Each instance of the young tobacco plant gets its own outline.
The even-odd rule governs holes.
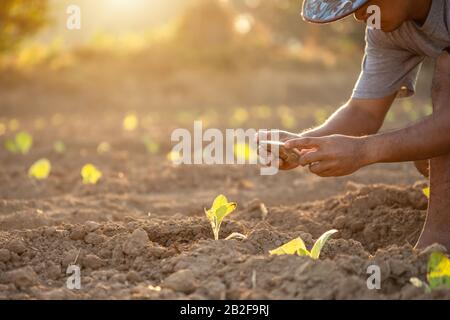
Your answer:
[[[83,180],[83,184],[97,184],[98,180],[102,177],[102,172],[97,169],[94,165],[90,164],[87,164],[82,168],[81,172],[82,180]]]
[[[213,232],[215,240],[219,240],[219,233],[222,221],[226,216],[230,214],[236,209],[237,205],[235,202],[228,202],[227,198],[223,195],[219,195],[214,201],[212,206],[209,210],[205,209],[205,213],[207,217],[210,222]],[[234,233],[233,237],[241,236],[245,238],[245,236]]]
[[[50,174],[51,170],[51,164],[49,160],[47,159],[41,159],[37,161],[29,168],[28,175],[30,175],[28,176],[37,180],[43,180],[47,179]]]
[[[15,135],[14,139],[10,139],[6,141],[5,146],[6,149],[12,153],[16,154],[17,153],[23,154],[27,154],[31,148],[33,143],[33,137],[25,131],[21,131]]]
[[[426,292],[430,292],[435,289],[440,288],[446,288],[450,290],[450,261],[448,257],[444,254],[440,252],[433,252],[430,257],[428,262],[427,271],[427,276],[428,284],[425,282],[415,277],[410,279],[410,282],[415,286],[419,288],[424,288]]]
[[[301,238],[297,238],[287,243],[276,249],[269,251],[270,255],[292,255],[296,254],[300,256],[306,256],[310,257],[315,260],[319,258],[322,249],[325,244],[331,235],[339,231],[334,229],[326,232],[322,235],[319,238],[315,243],[311,251],[308,251],[303,240]]]

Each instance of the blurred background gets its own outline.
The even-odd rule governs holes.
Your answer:
[[[256,171],[208,171],[205,178],[197,171],[164,171],[161,166],[170,165],[171,133],[174,128],[192,128],[194,120],[203,120],[204,127],[227,128],[278,128],[295,132],[320,124],[338,107],[348,99],[358,76],[363,55],[365,27],[350,17],[338,23],[318,26],[301,21],[301,0],[1,0],[0,6],[0,156],[3,165],[0,172],[3,198],[31,197],[79,191],[73,186],[79,177],[79,167],[87,161],[104,167],[106,181],[99,192],[133,189],[137,192],[149,192],[165,188],[195,188],[211,177],[211,186],[220,187],[224,182],[223,178],[235,172],[237,182],[227,180],[227,186],[250,190],[262,180],[250,181]],[[427,62],[424,66],[416,97],[397,101],[389,114],[383,130],[404,126],[430,113],[429,86],[431,65]],[[38,188],[26,179],[26,168],[41,157],[50,158],[54,167],[47,188]],[[27,157],[20,157],[2,146],[22,130],[33,136],[33,147]],[[78,5],[81,9],[81,30],[67,30],[68,5]],[[304,195],[305,199],[316,199],[336,192],[336,185],[331,185],[323,191]],[[417,176],[409,177],[409,170],[403,181],[394,172],[390,180],[411,183]],[[364,181],[374,182],[387,180],[378,173],[368,175]],[[295,201],[295,193],[286,193],[286,201]],[[304,182],[296,180],[297,188]]]

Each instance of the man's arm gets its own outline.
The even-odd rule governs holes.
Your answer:
[[[432,88],[433,114],[427,117],[415,124],[406,128],[387,133],[367,137],[365,142],[369,157],[368,163],[383,162],[396,162],[422,160],[428,159],[450,154],[450,63],[449,54],[445,53],[438,60]]]
[[[308,130],[299,135],[303,137],[319,137],[337,134],[352,136],[363,136],[377,133],[383,124],[385,117],[393,102],[396,96],[394,93],[393,95],[379,99],[352,99],[330,116],[326,122],[320,126],[314,129]]]
[[[325,123],[316,128],[307,130],[300,134],[296,134],[284,131],[277,131],[277,136],[280,141],[284,141],[304,137],[323,137],[335,134],[340,134],[358,137],[370,134],[374,134],[378,132],[383,123],[385,117],[395,98],[395,93],[394,95],[379,99],[351,99],[334,113]],[[281,170],[290,170],[299,166],[299,162],[291,163],[285,162],[280,159],[278,165]],[[258,142],[260,138],[264,140],[273,138],[271,136],[272,131],[267,132],[261,131],[257,137]],[[297,151],[300,155],[304,154]]]
[[[432,98],[433,102],[433,114],[415,124],[396,131],[371,136],[359,137],[354,137],[346,135],[332,135],[320,137],[306,137],[294,139],[286,142],[286,148],[304,148],[312,150],[300,158],[300,165],[309,165],[312,172],[325,177],[349,175],[364,166],[378,162],[393,162],[423,160],[450,154],[450,60],[446,52],[438,58],[433,84]]]

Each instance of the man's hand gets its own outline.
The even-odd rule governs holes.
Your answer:
[[[304,166],[308,165],[311,172],[322,177],[332,177],[343,176],[351,174],[365,166],[371,164],[371,160],[367,158],[367,153],[365,150],[364,138],[339,135],[312,138],[299,138],[290,140],[286,142],[286,148],[309,149],[311,150],[303,154],[300,159],[300,165]]]
[[[260,141],[277,139],[276,141],[284,142],[293,139],[299,138],[300,135],[285,131],[277,130],[272,130],[268,131],[260,130],[256,137],[258,145]],[[266,165],[270,166],[271,165],[277,165],[280,170],[291,170],[297,168],[299,165],[299,163],[286,162],[281,159],[275,159],[276,163],[270,163],[270,158],[271,160],[272,155],[269,150],[263,150],[266,152],[262,152],[263,146],[259,146],[258,149],[260,155],[265,153],[267,154]],[[301,154],[298,149],[296,153]]]

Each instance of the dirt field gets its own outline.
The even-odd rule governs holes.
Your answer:
[[[192,121],[199,118],[218,128],[233,127],[233,108],[240,107],[249,110],[249,117],[242,126],[260,128],[282,127],[282,123],[273,116],[257,118],[253,116],[256,106],[267,105],[273,110],[282,105],[290,107],[297,130],[313,126],[317,120],[316,106],[330,106],[344,101],[358,73],[342,82],[343,75],[336,71],[327,77],[329,88],[325,93],[321,88],[323,78],[287,71],[275,73],[263,70],[247,75],[178,72],[165,76],[138,76],[127,65],[126,72],[118,68],[112,71],[96,61],[97,66],[57,73],[37,72],[26,75],[4,75],[0,89],[0,117],[4,123],[17,118],[21,127],[34,135],[34,146],[28,155],[13,155],[0,148],[0,299],[306,299],[417,298],[450,299],[450,291],[437,291],[427,294],[409,284],[410,277],[426,278],[426,265],[430,250],[420,252],[413,249],[424,221],[427,200],[421,191],[425,183],[411,164],[379,165],[364,169],[348,178],[320,179],[301,169],[268,177],[260,176],[258,168],[253,166],[173,166],[165,157],[171,147],[170,132],[177,127],[192,128]],[[203,211],[221,192],[238,204],[238,209],[225,221],[221,231],[221,239],[233,232],[241,232],[249,237],[245,240],[213,240],[211,229]],[[332,228],[340,230],[326,245],[319,261],[297,256],[269,256],[268,251],[298,236],[304,239],[308,247],[324,232]],[[33,181],[27,175],[28,166],[44,156],[52,161],[52,175],[44,182]],[[103,176],[98,185],[86,186],[81,183],[80,168],[90,161],[102,170]],[[82,291],[66,290],[66,267],[75,262],[82,267]],[[367,290],[367,266],[378,264],[382,272],[381,290]],[[141,121],[139,129],[133,132],[123,132],[122,118],[130,111],[136,112]],[[159,150],[150,156],[142,142],[143,136],[149,136],[159,144]],[[56,140],[64,141],[67,151],[58,155],[51,147]],[[110,144],[111,151],[98,155],[97,145],[104,140]],[[7,131],[0,139],[1,144],[14,133]],[[261,211],[261,202],[268,208],[268,215]]]

